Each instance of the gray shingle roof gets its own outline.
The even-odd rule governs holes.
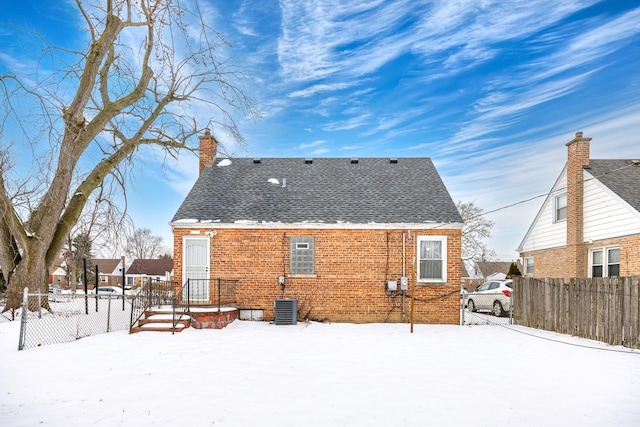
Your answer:
[[[217,159],[214,165],[205,168],[171,222],[190,219],[217,221],[224,223],[247,221],[291,223],[313,222],[336,223],[342,222],[359,224],[376,223],[461,223],[462,219],[432,162],[429,158],[398,158],[396,163],[392,163],[389,158],[360,158],[356,164],[350,158],[320,158],[309,161],[302,158],[264,158],[258,163],[252,158],[231,159],[231,165],[218,166],[223,159]],[[278,184],[270,183],[269,180],[278,180]]]
[[[640,166],[636,166],[632,165],[631,160],[613,160],[591,159],[588,171],[600,181],[638,211],[640,211]]]
[[[170,259],[135,259],[130,266],[126,273],[127,274],[137,274],[158,275],[162,275],[173,270],[173,260],[169,258]]]

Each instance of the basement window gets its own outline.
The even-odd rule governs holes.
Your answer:
[[[292,236],[290,242],[290,274],[315,274],[315,258],[314,237],[304,236]]]

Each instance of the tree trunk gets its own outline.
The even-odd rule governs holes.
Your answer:
[[[26,286],[30,292],[40,292],[48,295],[47,283],[48,269],[44,264],[44,255],[41,262],[27,262],[30,258],[23,258],[17,266],[14,272],[7,282],[7,299],[6,304],[2,311],[3,312],[13,309],[17,309],[21,307],[23,298],[23,291]],[[29,300],[29,310],[33,311],[39,309],[37,306],[37,300],[33,301]],[[48,297],[41,298],[41,306],[49,310]]]

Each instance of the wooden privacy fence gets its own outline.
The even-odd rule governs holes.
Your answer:
[[[640,348],[640,299],[639,290],[640,276],[628,277],[573,279],[566,285],[562,279],[539,279],[520,277],[514,278],[513,306],[513,316],[515,324],[596,340],[615,345],[623,345],[630,348]]]

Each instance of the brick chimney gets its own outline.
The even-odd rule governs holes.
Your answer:
[[[204,135],[199,137],[199,173],[201,174],[205,166],[209,166],[212,165],[217,153],[217,143],[216,139],[212,136],[210,130],[206,128]]]
[[[584,193],[584,178],[583,169],[589,166],[590,146],[591,138],[583,138],[583,132],[576,132],[574,139],[565,145],[568,149],[567,172],[567,212],[566,233],[567,255],[566,261],[567,265],[567,276],[570,278],[587,276],[587,253],[584,241],[584,223],[583,219]]]

